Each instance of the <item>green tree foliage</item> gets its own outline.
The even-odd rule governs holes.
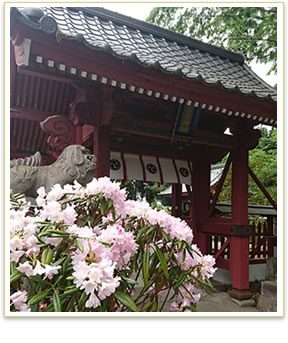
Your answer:
[[[149,204],[154,208],[161,208],[162,206],[166,207],[167,206],[171,206],[171,199],[160,196],[158,195],[170,186],[168,184],[164,184],[160,185],[154,182],[145,182],[134,180],[127,180],[121,187],[126,188],[127,192],[127,198],[131,200],[141,200],[146,199]]]
[[[268,131],[262,128],[262,136],[257,147],[249,152],[249,166],[271,196],[276,202],[277,198],[277,130],[275,129]],[[255,183],[250,177],[249,180],[249,202],[255,204],[265,204],[270,205],[269,201],[266,198]]]
[[[275,129],[269,131],[262,127],[262,136],[257,147],[254,149],[249,151],[249,166],[265,188],[274,200],[277,201],[277,130]],[[250,176],[248,188],[249,193],[248,196],[249,204],[266,205],[271,205],[262,192],[252,179]],[[227,175],[221,192],[219,196],[219,201],[230,203],[231,201],[231,183],[232,179],[231,166]],[[225,157],[222,163],[226,161],[227,157]]]
[[[184,8],[177,7],[158,7],[153,9],[146,20],[157,25],[207,42],[230,50],[236,52],[242,51],[247,57],[247,62],[254,60],[260,63],[272,63],[272,66],[268,73],[277,73],[277,8],[273,7],[191,7]]]

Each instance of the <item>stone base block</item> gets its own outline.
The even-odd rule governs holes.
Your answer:
[[[258,310],[259,310],[262,312],[277,312],[277,298],[273,297],[263,296],[265,295],[260,295],[258,299],[257,306],[256,306]]]
[[[252,307],[256,306],[255,301],[252,299],[243,300],[239,300],[234,298],[231,298],[231,301],[237,304],[238,306],[243,307]]]
[[[270,297],[277,297],[277,282],[275,281],[262,281],[261,284],[261,295],[267,296]]]
[[[277,276],[277,257],[272,257],[267,260],[266,269],[266,279],[269,280],[276,280]]]
[[[232,299],[233,298],[239,300],[244,300],[251,299],[252,295],[252,293],[248,290],[243,290],[231,289],[233,290],[229,290],[228,293]]]

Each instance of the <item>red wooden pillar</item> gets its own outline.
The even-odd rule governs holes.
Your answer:
[[[181,217],[182,213],[182,184],[172,184],[172,215],[177,217]]]
[[[95,177],[97,178],[105,176],[110,176],[110,131],[109,126],[104,125],[106,126],[95,127],[95,129],[93,135],[93,154],[96,156],[97,160],[97,167],[95,173]]]
[[[76,127],[75,125],[75,144],[80,144],[81,146],[82,142],[82,138],[83,136],[82,131],[82,127],[79,123]]]
[[[232,152],[232,225],[248,225],[248,151],[244,148],[240,148]],[[232,281],[232,286],[235,291],[236,296],[239,295],[239,299],[241,299],[240,291],[237,294],[237,290],[242,291],[249,289],[249,236],[244,236],[238,237],[232,236],[230,244],[230,273]]]
[[[208,214],[210,195],[210,163],[201,159],[193,161],[192,193],[192,219],[192,226],[194,237],[194,241],[199,247],[202,253],[206,254],[208,250],[208,239],[207,235],[199,231],[199,224],[204,222],[208,219]]]

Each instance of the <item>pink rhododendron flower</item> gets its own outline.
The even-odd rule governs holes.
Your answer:
[[[28,296],[27,291],[24,290],[24,291],[19,290],[11,295],[10,298],[16,310],[18,310],[22,312],[30,312],[31,310],[26,303]]]
[[[49,244],[53,246],[57,246],[63,239],[64,238],[48,237],[44,237],[44,240],[46,244]]]
[[[46,202],[46,192],[44,187],[43,186],[41,187],[37,190],[38,197],[36,198],[36,202],[38,206],[44,206]]]
[[[26,262],[22,264],[20,263],[18,267],[16,269],[23,273],[27,276],[30,277],[28,276],[33,276],[33,268],[29,261],[26,261]]]
[[[215,259],[213,256],[209,255],[204,255],[206,256],[202,256],[201,261],[200,259],[201,270],[200,270],[202,278],[204,279],[205,277],[210,278],[214,275],[217,269],[217,268],[212,267],[215,265]]]
[[[19,251],[13,250],[15,251],[10,251],[10,259],[12,262],[16,262],[17,263],[22,256],[23,256],[25,252],[23,251]]]
[[[22,255],[23,256],[25,252],[23,249],[24,249],[24,244],[23,239],[22,239],[17,235],[16,235],[11,239],[10,240],[10,260],[16,262],[18,262]]]
[[[181,240],[191,243],[193,239],[193,235],[191,229],[185,221],[183,221],[179,218],[174,217],[170,215],[164,211],[159,211],[152,209],[148,203],[144,201],[140,202],[135,201],[131,200],[126,200],[124,212],[129,216],[134,216],[147,219],[151,224],[156,225],[162,226],[167,235],[174,239]]]
[[[45,271],[45,270],[41,265],[40,261],[38,261],[37,260],[36,265],[34,269],[33,274],[35,277],[37,274],[41,275],[46,272]]]
[[[134,236],[132,232],[125,232],[124,228],[117,224],[113,225],[109,225],[105,230],[102,230],[101,234],[98,238],[98,240],[103,242],[112,244],[113,245],[109,248],[112,254],[112,261],[116,262],[116,268],[121,269],[126,268],[132,256],[136,253],[137,249],[137,245],[135,241]]]
[[[62,269],[61,268],[61,266],[55,266],[45,265],[44,271],[45,275],[43,279],[45,280],[47,277],[50,281],[52,279],[54,275],[58,274],[58,270]]]
[[[179,288],[179,292],[175,301],[170,305],[170,309],[171,311],[182,312],[191,312],[191,311],[188,306],[194,306],[199,302],[201,295],[198,290],[194,287],[194,285],[190,283],[191,284],[186,284],[184,288],[184,286],[180,286]]]
[[[92,229],[87,226],[83,227],[79,227],[76,225],[71,225],[66,231],[66,232],[75,234],[80,238],[96,238],[96,236]]]
[[[98,194],[103,193],[104,196],[106,200],[111,199],[113,199],[114,206],[116,214],[121,214],[123,209],[125,205],[126,195],[126,191],[122,189],[121,191],[119,184],[120,183],[113,182],[107,177],[102,177],[98,179],[94,178],[91,182],[87,184],[86,189],[87,195]]]
[[[21,238],[17,235],[14,236],[14,237],[10,239],[10,250],[13,250],[11,251],[18,249],[18,250],[22,250],[24,245],[23,239],[19,239]]]
[[[60,184],[55,184],[51,189],[47,195],[46,197],[47,201],[48,202],[52,201],[56,201],[62,198],[64,194],[64,191]]]
[[[63,215],[64,223],[67,224],[71,224],[71,225],[75,223],[77,216],[77,214],[73,206],[69,206],[69,204],[63,211]]]
[[[179,310],[180,310],[177,302],[175,301],[171,303],[170,306],[170,311],[175,312],[179,312]]]
[[[72,263],[74,270],[73,276],[75,277],[74,282],[79,289],[84,289],[87,294],[91,294],[89,299],[86,303],[86,307],[96,307],[100,304],[95,297],[95,293],[102,300],[111,295],[119,285],[120,277],[114,277],[114,272],[116,263],[111,260],[111,252],[100,243],[96,241],[88,240],[83,240],[83,253],[79,249],[72,257]]]
[[[47,202],[44,206],[43,204],[43,209],[41,213],[41,220],[45,221],[48,220],[52,221],[53,222],[59,223],[63,221],[64,221],[64,215],[61,207],[61,203],[53,200],[54,201]]]
[[[81,296],[81,292],[74,292],[74,285],[88,296],[85,305],[86,309],[97,308],[118,289],[134,298],[137,305],[142,306],[146,300],[157,302],[155,291],[156,286],[158,299],[164,295],[166,301],[168,286],[165,282],[165,269],[161,260],[158,248],[166,259],[169,277],[175,270],[175,282],[178,282],[176,276],[184,271],[186,281],[178,289],[170,288],[175,293],[170,310],[181,312],[190,312],[200,299],[200,293],[191,282],[191,277],[204,280],[212,277],[215,272],[215,259],[209,255],[204,256],[196,245],[192,245],[192,252],[185,251],[184,257],[182,248],[187,249],[193,238],[192,230],[186,222],[172,216],[164,210],[159,211],[153,208],[145,201],[126,200],[126,191],[120,188],[120,184],[104,178],[94,179],[85,187],[76,181],[71,185],[54,185],[47,194],[42,186],[38,191],[37,204],[41,207],[33,208],[22,199],[18,204],[11,202],[10,221],[10,255],[17,271],[22,273],[19,284],[27,290],[34,289],[31,294],[21,290],[11,295],[12,304],[17,311],[31,311],[25,301],[37,292],[43,291],[43,283],[48,281],[51,286],[45,299],[41,300],[36,310],[44,311],[49,304],[48,299],[54,291],[58,292],[62,303],[63,311],[71,311],[71,305],[77,312],[85,304],[75,305]],[[149,264],[149,280],[154,281],[140,293],[134,287],[135,283],[142,288],[141,283],[132,278],[141,275],[141,268],[145,279],[144,262]],[[127,311],[129,307],[112,299],[102,308],[111,311]],[[51,256],[59,265],[55,266],[39,262],[41,250],[41,261],[49,261]],[[64,279],[57,277],[62,268],[66,270]],[[103,210],[103,199],[110,204]],[[186,242],[186,248],[184,244],[178,245],[179,241]],[[149,261],[146,253],[150,253]],[[161,284],[162,290],[158,290]]]
[[[89,299],[86,301],[85,306],[88,308],[92,308],[90,307],[96,308],[101,304],[100,301],[95,294],[96,293],[91,293]]]

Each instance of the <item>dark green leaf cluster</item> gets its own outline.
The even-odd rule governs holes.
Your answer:
[[[276,201],[277,197],[277,130],[273,129],[269,131],[263,127],[261,130],[262,136],[256,148],[249,151],[249,166],[273,199]],[[271,205],[265,196],[253,180],[249,176],[248,197],[249,204],[260,205]],[[232,177],[231,166],[226,178],[223,187],[219,196],[219,201],[230,203],[231,201],[231,191]],[[225,163],[227,156],[220,162]]]
[[[272,65],[268,73],[276,74],[277,70],[277,8],[273,7],[193,7],[186,8],[176,7],[158,7],[153,9],[146,20],[159,26],[202,40],[220,47],[226,48],[232,51],[237,52],[241,51],[247,56],[248,62],[254,60],[260,63],[271,63]]]

